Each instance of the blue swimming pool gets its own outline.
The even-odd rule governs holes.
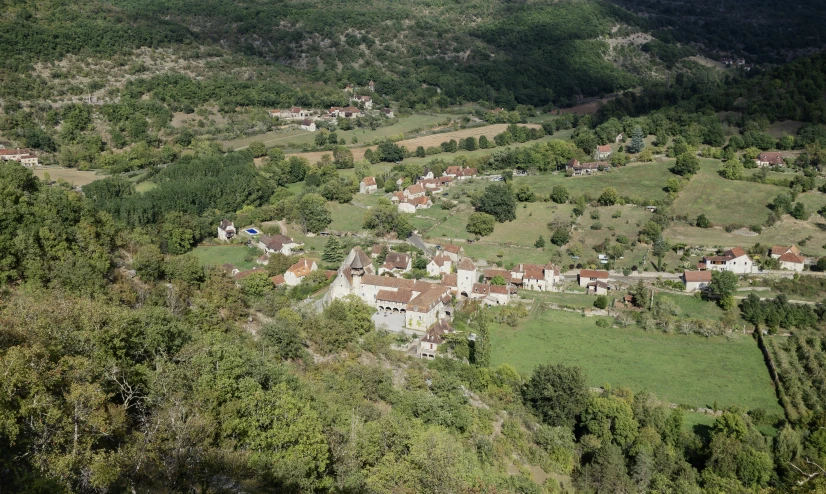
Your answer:
[[[259,232],[256,228],[248,228],[244,230],[244,232],[250,235],[256,235],[260,234],[260,230]]]

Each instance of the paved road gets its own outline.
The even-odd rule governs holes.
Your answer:
[[[407,239],[409,243],[418,248],[424,251],[426,255],[432,255],[431,249],[427,245],[419,235],[414,233]]]

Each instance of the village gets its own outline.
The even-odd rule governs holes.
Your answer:
[[[679,281],[686,295],[707,291],[713,282],[713,272],[730,272],[740,276],[764,274],[744,249],[737,247],[726,250],[721,255],[705,255],[694,270],[686,270],[678,277],[661,273],[655,278],[587,268],[570,271],[550,262],[544,265],[520,263],[508,269],[471,259],[459,244],[435,245],[435,255],[426,257],[426,277],[419,279],[412,278],[414,258],[412,253],[392,250],[402,244],[375,243],[367,252],[358,246],[351,249],[336,270],[325,270],[324,277],[330,282],[318,300],[318,306],[323,307],[336,299],[356,297],[376,311],[373,318],[377,326],[396,332],[414,336],[408,350],[417,357],[433,359],[437,356],[445,335],[456,331],[451,324],[454,315],[466,303],[473,302],[492,307],[502,307],[514,303],[524,303],[520,291],[570,293],[572,288],[564,283],[568,281],[595,299],[600,296],[616,295],[615,308],[628,308],[632,296],[627,294],[633,284],[640,281],[648,283],[665,279]],[[282,234],[266,235],[251,226],[237,231],[233,222],[224,220],[218,227],[218,240],[227,242],[240,235],[248,239],[248,243],[263,252],[256,262],[266,266],[271,255],[301,256],[304,252],[302,244]],[[301,257],[283,273],[269,278],[275,287],[295,287],[320,268],[317,260]],[[797,246],[771,246],[765,256],[777,261],[780,271],[802,273],[807,262]],[[264,271],[261,267],[242,271],[229,266],[236,280]]]

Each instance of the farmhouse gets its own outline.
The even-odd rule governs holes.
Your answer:
[[[22,165],[30,168],[39,165],[39,159],[36,155],[32,154],[28,154],[20,157],[19,161]]]
[[[315,132],[317,129],[316,125],[314,121],[307,119],[303,119],[300,125],[301,130],[307,130],[305,131]]]
[[[376,258],[380,255],[383,247],[379,244],[374,244],[371,249],[371,252],[370,257],[375,259]]]
[[[594,281],[586,285],[587,291],[588,294],[599,295],[607,295],[611,287],[609,284],[601,281]]]
[[[350,106],[339,109],[335,115],[341,118],[347,118],[349,119],[362,117],[363,115],[362,111],[359,108]]]
[[[300,107],[293,107],[289,110],[290,114],[290,118],[297,119],[302,119],[309,116],[310,112]]]
[[[236,236],[236,230],[234,226],[234,223],[228,220],[222,220],[218,227],[218,238],[223,241],[228,241]]]
[[[566,166],[566,173],[569,173],[575,176],[584,175],[589,175],[597,172],[610,166],[607,162],[595,162],[581,163],[575,159],[571,159]]]
[[[801,254],[799,248],[794,245],[791,246],[773,246],[770,252],[770,257],[779,261],[781,269],[802,272],[805,265],[805,260]]]
[[[399,201],[398,208],[400,212],[410,213],[414,213],[420,209],[427,209],[432,206],[432,202],[430,198],[426,196],[422,196],[418,197],[412,198],[407,198]]]
[[[257,246],[268,254],[279,253],[285,255],[291,255],[294,249],[302,245],[302,244],[296,242],[292,239],[284,235],[279,234],[273,236],[263,235],[258,241]]]
[[[0,149],[0,158],[4,161],[15,161],[20,163],[27,167],[31,167],[39,164],[39,160],[36,155],[32,154],[30,149],[22,148],[18,148],[14,149]]]
[[[316,262],[308,259],[301,259],[289,268],[283,275],[286,284],[290,286],[295,286],[301,283],[305,276],[318,269]]]
[[[711,283],[712,277],[711,271],[693,271],[685,270],[683,276],[683,280],[686,292],[692,292],[706,288]]]
[[[581,269],[578,275],[578,283],[580,287],[586,287],[590,284],[597,283],[607,284],[609,277],[608,271],[600,270]]]
[[[368,83],[368,89],[372,92],[376,91],[375,90],[375,85],[374,81],[370,80]]]
[[[758,167],[780,167],[784,166],[784,158],[782,153],[776,152],[761,152],[755,160],[754,160]]]
[[[359,103],[363,104],[364,108],[368,110],[372,108],[373,104],[372,97],[368,96],[353,96],[350,101],[358,104]]]
[[[753,272],[754,263],[742,248],[736,247],[726,251],[720,256],[704,256],[700,265],[701,269],[721,271],[730,271],[739,274],[747,274]]]
[[[447,244],[442,247],[444,254],[448,256],[454,263],[458,263],[460,258],[465,255],[463,248],[454,244]]]
[[[452,179],[457,179],[462,180],[474,177],[478,174],[478,170],[476,168],[457,166],[448,166],[443,173],[443,177],[449,177]]]
[[[428,276],[437,276],[441,274],[450,274],[452,271],[453,262],[449,256],[442,252],[439,252],[434,258],[429,261],[426,268]]]
[[[437,354],[439,346],[445,342],[444,335],[448,334],[455,333],[455,329],[449,325],[448,321],[442,319],[428,329],[424,337],[420,339],[417,353],[420,358],[426,358],[433,359]]]
[[[394,112],[389,108],[385,108],[381,110],[381,114],[386,117],[389,118],[393,118],[394,116]]]
[[[600,145],[595,149],[594,156],[595,160],[599,161],[608,159],[612,153],[612,149],[610,145]]]
[[[412,257],[406,254],[395,252],[389,252],[386,256],[384,264],[379,267],[378,274],[380,275],[386,273],[402,274],[409,272],[412,268]]]
[[[364,194],[368,194],[373,193],[377,191],[377,185],[375,177],[366,177],[361,180],[359,187],[359,193]]]
[[[425,196],[425,190],[423,186],[419,184],[415,184],[410,186],[404,190],[404,195],[405,199],[413,199]]]

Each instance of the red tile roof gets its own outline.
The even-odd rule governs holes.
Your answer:
[[[443,246],[443,250],[450,253],[457,254],[462,253],[460,252],[464,249],[460,246],[459,246],[452,244],[448,244]]]
[[[456,288],[458,284],[458,275],[456,274],[445,274],[442,278],[442,283],[443,285],[451,287]]]
[[[758,155],[757,161],[764,162],[774,165],[784,164],[783,155],[782,153],[774,152],[763,152]]]
[[[684,278],[685,282],[711,282],[712,278],[712,274],[711,271],[693,271],[686,270],[684,273]]]
[[[426,332],[426,336],[421,340],[426,343],[442,344],[444,342],[443,335],[450,333],[454,333],[455,329],[450,326],[445,320],[440,320]]]
[[[407,306],[407,311],[420,312],[428,312],[439,303],[440,303],[443,295],[446,294],[449,288],[443,285],[431,284],[431,288],[428,290],[421,293],[410,301]]]
[[[296,263],[289,268],[288,271],[294,274],[297,278],[301,278],[309,274],[312,270],[314,262],[306,259],[301,259]]]
[[[611,152],[612,150],[611,146],[609,145],[601,145],[597,147],[598,151],[602,153],[607,152]]]
[[[461,261],[458,265],[458,269],[460,270],[471,271],[475,271],[476,267],[476,266],[469,258],[465,258],[461,260]]]
[[[805,260],[804,258],[794,253],[789,252],[780,256],[778,260],[781,262],[786,262],[800,264],[804,264]]]
[[[376,182],[375,177],[366,177],[361,181],[367,186],[372,186],[376,185]]]
[[[608,271],[600,270],[593,270],[581,269],[579,275],[581,277],[587,278],[589,279],[593,278],[602,279],[608,279],[609,275]]]
[[[794,254],[800,254],[800,250],[794,245],[790,246],[773,246],[771,250],[771,255],[775,255],[780,256],[786,253],[790,252]]]
[[[379,290],[376,297],[376,301],[386,301],[403,304],[407,304],[413,296],[412,290],[404,288],[401,288],[396,291],[390,290]]]

